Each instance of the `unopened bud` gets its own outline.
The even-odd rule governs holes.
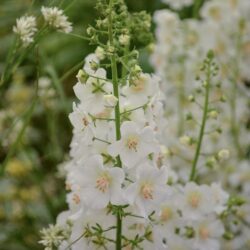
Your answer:
[[[104,95],[105,106],[110,107],[115,107],[118,101],[118,98],[113,95]]]
[[[88,78],[88,75],[84,70],[80,69],[77,74],[76,76],[79,82],[83,83],[87,83],[86,82]]]
[[[119,36],[119,43],[124,46],[128,45],[130,41],[130,36],[126,34],[123,34]]]
[[[191,145],[192,143],[192,138],[188,136],[185,135],[181,137],[180,136],[179,140],[181,144],[186,145]]]
[[[219,160],[226,160],[230,157],[230,153],[229,150],[225,149],[223,149],[218,152],[218,156]]]
[[[95,53],[97,57],[99,60],[103,60],[105,57],[105,52],[103,48],[99,46],[98,46],[95,51]]]
[[[194,102],[195,101],[195,97],[193,95],[189,95],[188,98],[188,99],[190,102]]]
[[[213,119],[217,119],[218,117],[218,112],[215,110],[213,110],[209,112],[208,116]]]

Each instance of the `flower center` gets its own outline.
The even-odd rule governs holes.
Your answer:
[[[199,235],[201,239],[206,240],[210,235],[209,230],[205,227],[201,227],[199,230]]]
[[[126,146],[131,150],[137,151],[138,144],[139,140],[139,138],[135,136],[132,136],[128,137],[126,142]]]
[[[160,217],[161,221],[166,222],[172,218],[173,217],[173,213],[172,209],[168,207],[164,207],[161,212],[161,216]]]
[[[75,194],[73,194],[73,198],[72,198],[75,203],[75,204],[79,204],[80,203],[80,199],[79,195]]]
[[[107,174],[107,173],[105,173],[99,177],[96,181],[96,188],[103,193],[105,193],[108,189],[110,185],[111,181],[110,175],[109,177]]]
[[[87,118],[85,117],[83,117],[82,120],[83,124],[85,127],[88,126],[89,122]]]
[[[153,188],[152,184],[148,183],[144,183],[141,187],[141,188],[140,192],[144,199],[148,200],[151,199],[152,201],[153,197]]]
[[[133,85],[131,85],[131,89],[135,92],[138,93],[136,92],[140,92],[144,90],[145,88],[145,83],[146,79],[145,78],[141,76],[140,78],[134,81]]]
[[[190,192],[188,199],[188,203],[192,206],[190,207],[197,208],[198,208],[199,204],[200,206],[201,198],[201,194],[198,192],[192,192],[191,194]]]

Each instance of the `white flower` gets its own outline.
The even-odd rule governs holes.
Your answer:
[[[149,98],[153,96],[158,90],[158,81],[159,79],[155,77],[152,77],[148,74],[141,73],[139,77],[132,81],[134,82],[129,85],[125,86],[122,91],[123,94],[129,99],[130,99],[133,104],[138,106],[146,104],[149,100]]]
[[[147,126],[142,129],[138,127],[136,123],[131,121],[127,121],[122,124],[121,129],[121,140],[115,142],[108,147],[108,151],[110,155],[114,157],[120,154],[121,161],[126,167],[131,168],[137,164],[147,156],[151,153],[156,152],[157,148],[154,137],[154,133],[151,127]]]
[[[52,27],[56,29],[65,33],[70,33],[72,30],[72,24],[67,20],[68,18],[64,15],[62,10],[61,10],[56,7],[44,7],[44,5],[41,9],[41,11],[45,20],[46,23]]]
[[[69,118],[71,122],[74,127],[76,132],[80,132],[84,130],[85,128],[89,127],[89,125],[92,121],[91,117],[87,114],[87,112],[82,109],[81,105],[79,105],[77,106],[74,102],[73,105],[73,111],[69,116]]]
[[[204,250],[211,250],[211,249],[215,250],[219,250],[220,248],[220,242],[219,238],[223,235],[224,231],[224,227],[222,223],[218,220],[212,217],[208,217],[208,218],[201,220],[197,221],[194,225],[195,231],[195,236],[194,247],[195,249]]]
[[[226,209],[226,205],[229,198],[229,194],[222,189],[220,185],[221,184],[213,183],[211,186],[212,197],[211,202],[214,202],[214,210],[218,215]]]
[[[93,72],[93,76],[89,77],[86,83],[84,84],[83,84],[79,82],[73,87],[75,94],[81,102],[82,108],[89,113],[96,116],[101,115],[105,109],[105,104],[104,95],[109,94],[111,93],[112,89],[112,84],[109,82],[105,82],[106,76],[106,72],[104,69],[100,68],[94,74]]]
[[[121,184],[123,183],[125,176],[123,171],[121,168],[115,167],[110,168],[103,166],[103,160],[101,155],[96,155],[89,158],[81,172],[81,177],[80,179],[83,187],[82,188],[81,195],[86,207],[94,209],[100,209],[105,208],[108,204],[110,202],[115,205],[121,205],[123,196],[122,193]]]
[[[146,163],[139,166],[137,170],[136,177],[136,182],[129,185],[126,191],[126,198],[130,205],[135,205],[138,209],[140,214],[145,217],[153,211],[159,207],[160,201],[164,199],[164,194],[166,193],[167,185],[166,186],[167,178],[167,174],[165,166],[160,169],[147,163]]]
[[[209,186],[205,185],[200,185],[200,186],[192,182],[188,182],[185,186],[183,190],[183,195],[180,195],[179,200],[178,198],[179,205],[184,217],[185,217],[189,219],[198,219],[202,217],[203,215],[213,211],[214,207],[212,206],[214,205],[211,201],[212,196],[211,193]]]
[[[13,31],[20,36],[20,40],[21,39],[24,46],[26,47],[34,41],[34,34],[35,34],[37,30],[36,25],[36,21],[35,17],[31,16],[24,16],[16,20],[16,26],[13,27]]]

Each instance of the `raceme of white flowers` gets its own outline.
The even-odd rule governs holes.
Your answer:
[[[68,210],[58,216],[56,225],[43,230],[41,243],[49,250],[54,248],[78,250],[117,249],[117,235],[120,236],[122,249],[169,250],[202,250],[241,249],[245,246],[249,230],[247,226],[238,228],[236,224],[232,226],[234,220],[227,217],[236,215],[248,222],[247,211],[249,204],[245,204],[235,211],[234,204],[243,203],[240,199],[232,198],[222,187],[229,187],[229,191],[235,192],[240,186],[243,196],[249,195],[248,162],[243,160],[229,136],[221,137],[221,131],[238,131],[230,127],[230,108],[235,108],[236,119],[241,119],[247,111],[245,98],[229,105],[225,101],[223,85],[228,86],[228,82],[248,78],[245,67],[247,59],[236,47],[231,33],[222,32],[225,22],[236,25],[235,32],[242,31],[242,44],[248,44],[249,25],[247,21],[246,0],[222,2],[213,0],[205,4],[201,10],[202,20],[180,20],[177,14],[168,10],[160,10],[155,14],[157,43],[151,59],[157,75],[151,75],[143,72],[137,64],[132,66],[124,79],[109,79],[110,73],[102,63],[107,57],[111,60],[112,74],[115,53],[131,43],[132,39],[127,29],[121,28],[122,32],[116,26],[109,23],[109,36],[117,35],[114,45],[109,39],[106,46],[100,43],[95,52],[86,57],[84,66],[77,74],[77,82],[73,88],[77,101],[73,103],[73,110],[69,117],[73,127],[73,136],[70,147],[70,160],[63,165],[66,171],[66,181]],[[190,173],[191,169],[190,162],[194,162],[194,152],[201,137],[197,138],[197,126],[201,120],[204,124],[204,137],[205,143],[201,144],[200,160],[194,178]],[[202,65],[208,73],[201,86],[195,81],[197,70],[211,45],[217,56],[221,72],[218,76],[217,64],[213,60],[210,52]],[[113,18],[122,22],[119,15],[113,10],[107,9],[110,18],[99,20],[100,27],[107,25]],[[224,182],[224,178],[228,172],[222,168],[229,168],[228,161],[233,156],[231,163],[237,164],[237,171]],[[233,75],[226,66],[232,66],[234,56],[243,58],[244,64],[239,60],[237,75]],[[191,1],[164,1],[176,9],[190,5]],[[244,149],[247,139],[241,137],[245,133],[241,131],[235,136],[241,143]],[[232,10],[232,22],[224,13],[220,8]],[[95,42],[95,29],[90,26],[89,32]],[[219,172],[212,180],[210,171]],[[219,37],[210,37],[211,31],[215,32]],[[121,7],[123,20],[127,12]],[[237,236],[228,243],[224,239],[232,239],[232,234]],[[122,5],[121,0],[111,1]],[[110,27],[118,29],[113,32]],[[231,85],[229,93],[233,92]],[[185,120],[190,122],[187,126]],[[205,105],[200,104],[205,100]]]
[[[159,87],[159,78],[142,72],[132,85],[128,83],[124,86],[120,86],[121,132],[121,139],[117,141],[115,137],[114,106],[117,102],[116,98],[113,98],[112,83],[106,79],[106,71],[102,67],[96,70],[90,69],[91,62],[99,63],[99,59],[94,53],[85,58],[85,66],[78,74],[78,81],[73,89],[79,101],[73,104],[73,112],[68,116],[74,128],[70,154],[71,160],[66,164],[67,174],[66,186],[68,190],[67,201],[69,205],[69,210],[61,214],[58,219],[57,226],[72,224],[71,235],[62,241],[59,233],[61,244],[60,250],[70,245],[74,249],[98,249],[98,245],[93,239],[95,230],[103,230],[102,235],[103,243],[107,249],[115,249],[115,224],[116,218],[111,212],[111,204],[117,206],[124,206],[124,211],[127,215],[123,221],[122,234],[124,238],[123,243],[129,250],[135,238],[142,238],[137,245],[143,249],[202,249],[206,250],[215,249],[220,249],[220,239],[224,233],[224,226],[218,216],[224,211],[229,197],[219,184],[201,185],[191,182],[183,185],[177,184],[176,174],[170,168],[166,159],[165,146],[161,144],[157,138],[162,138],[163,127],[166,121],[163,115],[162,99]],[[53,241],[48,235],[54,236],[58,233],[53,229],[47,229],[46,238],[40,242],[48,247]],[[123,168],[117,167],[115,158],[118,154]],[[90,76],[84,82],[81,76],[84,71]],[[106,106],[107,95],[113,101]]]
[[[36,23],[36,17],[32,16],[24,16],[16,20],[16,24],[13,28],[13,31],[17,34],[20,39],[23,46],[26,47],[33,43],[34,41],[35,34],[37,33],[38,29]],[[72,25],[68,20],[67,16],[64,15],[62,10],[61,10],[56,7],[44,7],[44,5],[41,9],[42,14],[44,18],[45,23],[56,30],[59,31],[66,33],[70,33],[72,30]]]
[[[221,249],[241,250],[249,248],[249,239],[250,231],[248,226],[250,222],[249,212],[244,213],[249,206],[249,179],[246,173],[246,165],[249,169],[250,163],[247,155],[250,139],[250,134],[247,126],[250,112],[249,107],[250,93],[245,84],[250,78],[248,66],[250,55],[249,51],[250,37],[250,3],[246,0],[231,0],[227,1],[213,0],[205,3],[200,11],[201,19],[189,19],[181,20],[177,14],[169,10],[160,10],[155,13],[154,19],[157,25],[156,32],[157,40],[151,60],[157,74],[161,76],[163,80],[162,88],[167,96],[164,100],[168,127],[165,141],[169,155],[169,160],[172,168],[177,171],[178,178],[184,181],[187,180],[190,169],[190,159],[192,160],[196,146],[198,130],[197,129],[203,103],[200,94],[200,88],[197,84],[195,73],[200,66],[200,58],[204,56],[208,49],[213,49],[219,68],[219,74],[216,78],[218,88],[212,89],[210,97],[210,109],[206,129],[205,141],[202,146],[202,154],[198,168],[199,177],[201,182],[205,182],[213,180],[222,180],[222,185],[232,193],[237,193],[246,200],[246,204],[240,207],[236,215],[236,220],[240,219],[245,222],[236,224],[231,223],[229,227],[234,236],[232,240],[222,242]],[[240,182],[239,175],[242,178]]]

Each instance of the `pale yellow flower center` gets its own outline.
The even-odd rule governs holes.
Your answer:
[[[168,207],[164,207],[161,211],[161,215],[160,217],[161,221],[166,222],[172,218],[173,217],[173,213],[172,209]]]
[[[126,141],[126,146],[131,150],[137,151],[138,144],[139,142],[139,138],[136,136],[129,136]]]
[[[131,85],[131,89],[135,92],[138,93],[136,92],[140,92],[144,90],[145,88],[145,84],[146,80],[145,77],[141,76],[139,78],[134,81],[133,85]]]
[[[202,198],[200,193],[195,191],[193,192],[191,192],[188,196],[188,202],[191,206],[193,208],[198,208],[200,204]]]
[[[215,7],[214,7],[210,9],[209,13],[212,18],[215,18],[213,19],[218,21],[221,20],[221,14],[219,9]]]
[[[88,126],[89,122],[86,116],[85,115],[82,119],[83,124],[85,127]]]
[[[150,183],[145,183],[141,185],[140,193],[144,199],[148,200],[152,200],[153,198],[153,185]]]
[[[79,204],[80,203],[80,199],[79,195],[75,194],[73,194],[73,198],[72,198],[75,203],[75,204]]]
[[[109,189],[111,182],[111,178],[107,173],[103,173],[98,179],[97,177],[96,184],[96,188],[103,193],[104,193]]]
[[[210,234],[209,230],[205,227],[201,227],[199,230],[199,235],[201,239],[205,240],[209,238]]]

